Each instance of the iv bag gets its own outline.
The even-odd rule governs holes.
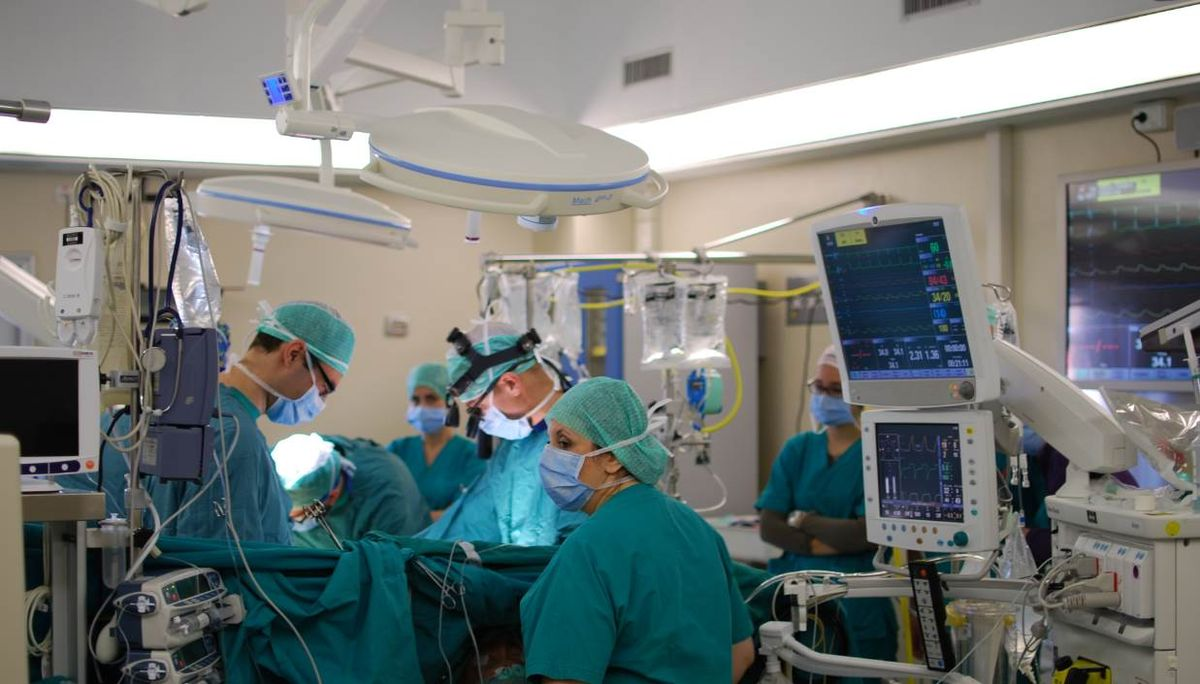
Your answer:
[[[684,280],[681,288],[684,294],[683,333],[686,357],[683,362],[684,368],[727,368],[731,364],[725,348],[725,318],[727,299],[728,278],[724,276],[708,276]]]
[[[529,280],[522,273],[502,273],[497,280],[499,300],[496,304],[496,314],[493,319],[508,323],[521,330],[533,328],[545,335],[551,329],[550,302],[552,295],[552,283],[540,273],[533,281],[533,315],[531,319],[527,313]]]
[[[641,363],[642,369],[677,369],[686,356],[683,344],[682,326],[683,306],[679,279],[671,276],[660,276],[653,279],[645,279],[638,283],[637,294],[642,313],[643,335],[643,350]]]
[[[183,227],[175,270],[175,281],[170,283],[176,307],[185,327],[216,328],[221,316],[221,288],[209,247],[200,230],[189,199],[186,193],[183,197]],[[163,217],[165,221],[163,234],[167,257],[174,253],[178,213],[178,203],[175,196],[169,196],[164,199]]]

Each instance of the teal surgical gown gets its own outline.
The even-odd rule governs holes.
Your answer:
[[[639,484],[617,493],[563,543],[540,578],[520,603],[527,675],[587,682],[729,682],[732,671],[732,646],[752,636],[753,627],[735,579],[733,566],[723,540],[698,514],[650,486]]]
[[[355,467],[347,489],[326,515],[326,521],[340,540],[359,540],[374,531],[397,536],[410,536],[430,525],[429,510],[412,476],[404,465],[383,447],[371,441],[323,435]],[[292,528],[295,545],[315,548],[337,548],[335,543],[318,523],[310,522]]]
[[[454,504],[449,507],[441,518],[419,536],[429,539],[499,542],[525,546],[554,545],[587,518],[583,513],[562,511],[552,502],[542,486],[539,465],[541,454],[548,441],[545,422],[537,425],[532,433],[523,439],[514,441],[500,440],[492,458],[488,460],[483,473]]]
[[[423,440],[421,436],[412,436],[396,439],[387,446],[388,450],[400,458],[415,480],[430,509],[437,510],[446,509],[461,495],[462,491],[482,473],[486,464],[477,456],[475,443],[456,434],[443,447],[432,464],[426,464]]]
[[[848,519],[861,518],[865,516],[861,440],[831,463],[828,456],[828,442],[826,433],[805,432],[790,438],[774,463],[768,483],[756,505],[757,509],[774,511],[786,516],[792,511],[800,510],[834,518]],[[897,647],[897,626],[891,601],[883,598],[841,600],[840,609],[848,640],[849,656],[894,660]],[[873,552],[827,556],[802,555],[786,552],[769,562],[768,569],[772,574],[801,570],[827,570],[843,572],[873,572]]]
[[[290,500],[276,473],[265,437],[255,423],[261,414],[248,398],[237,389],[222,384],[219,390],[219,407],[223,417],[212,421],[214,433],[214,453],[204,465],[204,482],[219,476],[216,459],[223,455],[222,432],[229,451],[227,465],[230,493],[227,501],[223,484],[217,481],[193,504],[164,529],[167,535],[216,539],[226,539],[225,516],[231,516],[241,541],[259,541],[286,545],[291,544]],[[189,482],[166,482],[148,477],[147,485],[160,516],[164,521],[200,491],[203,485]]]

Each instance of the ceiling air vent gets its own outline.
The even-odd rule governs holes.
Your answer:
[[[907,18],[927,12],[953,6],[975,4],[981,0],[902,0],[903,4],[903,16]]]
[[[671,69],[671,52],[667,51],[645,57],[624,61],[624,85],[628,86],[637,83],[670,75]]]

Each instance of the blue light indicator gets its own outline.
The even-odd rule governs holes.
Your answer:
[[[274,107],[286,105],[294,100],[294,96],[285,73],[278,73],[266,76],[261,79],[264,91],[270,105]]]

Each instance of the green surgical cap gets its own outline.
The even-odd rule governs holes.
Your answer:
[[[598,377],[583,382],[566,392],[550,410],[548,418],[584,436],[601,448],[645,434],[648,425],[647,410],[642,401],[629,384],[621,380],[604,377]],[[664,473],[669,456],[664,446],[650,434],[639,441],[616,448],[612,453],[636,479],[644,483],[655,484]]]
[[[408,396],[412,396],[417,387],[428,387],[440,397],[445,396],[449,383],[448,371],[444,363],[425,363],[415,367],[410,371],[407,381],[407,388]]]
[[[468,339],[473,342],[473,347],[477,353],[486,356],[517,346],[520,335],[511,325],[499,323],[476,326],[468,335]],[[537,357],[532,352],[526,356],[495,366],[486,370],[463,391],[461,399],[471,401],[483,394],[500,376],[507,372],[521,373],[537,365]],[[448,357],[448,366],[449,384],[453,384],[467,372],[470,367],[470,360],[460,355],[452,347]]]
[[[263,312],[256,330],[284,341],[299,339],[304,341],[313,355],[344,375],[348,370],[355,345],[355,335],[352,329],[336,310],[322,303],[307,301],[297,301],[283,304],[272,311]]]

